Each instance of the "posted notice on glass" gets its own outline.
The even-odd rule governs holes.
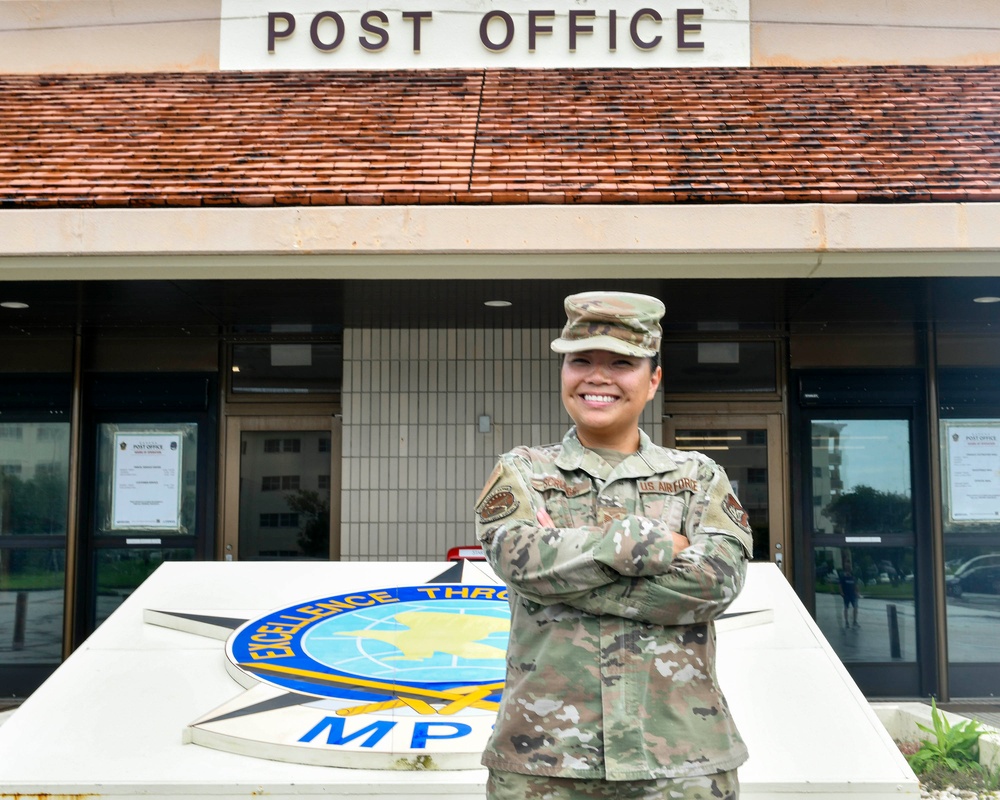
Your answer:
[[[949,425],[946,429],[948,453],[949,483],[952,521],[997,521],[1000,517],[1000,425]]]
[[[178,529],[180,524],[181,490],[180,477],[182,436],[178,434],[152,434],[118,433],[115,437],[113,516],[112,529]]]

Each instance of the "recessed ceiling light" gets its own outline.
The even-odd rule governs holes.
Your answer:
[[[489,300],[485,301],[484,305],[491,307],[498,308],[509,307],[513,304],[509,301],[503,300]]]
[[[240,371],[240,367],[236,365],[231,366],[231,371],[234,373],[239,373]]]
[[[0,307],[12,309],[25,309],[29,307],[27,303],[15,301],[7,301],[3,302],[0,302]]]
[[[983,296],[974,298],[973,302],[983,304],[997,303],[1000,302],[1000,297],[994,296]]]

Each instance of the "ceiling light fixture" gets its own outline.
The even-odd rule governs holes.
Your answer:
[[[0,307],[11,309],[25,309],[29,307],[27,303],[16,301],[5,301],[0,303]]]
[[[981,296],[973,299],[973,302],[983,304],[987,304],[996,303],[1000,302],[1000,297],[994,296]]]
[[[483,304],[489,307],[500,308],[510,307],[513,304],[509,301],[503,300],[488,300]]]

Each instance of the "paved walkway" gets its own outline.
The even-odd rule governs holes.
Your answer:
[[[942,710],[958,714],[964,717],[977,720],[983,724],[1000,730],[1000,698],[988,698],[981,701],[973,701],[965,700],[940,704],[939,706]]]

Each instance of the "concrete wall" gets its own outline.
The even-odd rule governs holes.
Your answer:
[[[76,0],[0,0],[0,73],[70,73],[168,71],[208,71],[218,69],[221,0]]]
[[[519,444],[538,444],[559,441],[570,424],[559,397],[559,360],[548,348],[558,330],[511,329],[347,330],[344,336],[342,500],[342,559],[347,560],[401,559],[443,561],[450,547],[474,543],[473,506],[499,454]],[[647,406],[641,425],[655,442],[662,441],[661,394]],[[478,432],[478,416],[490,415],[491,432]]]
[[[992,0],[888,0],[876,4],[866,0],[750,0],[751,65],[948,64],[1000,64],[1000,4]],[[221,0],[172,0],[168,3],[138,0],[0,0],[0,73],[30,73],[165,71],[211,71],[219,68]]]
[[[980,65],[1000,63],[1000,5],[993,0],[885,0],[875,3],[868,0],[751,0],[751,63],[755,66],[838,66],[872,64]]]

